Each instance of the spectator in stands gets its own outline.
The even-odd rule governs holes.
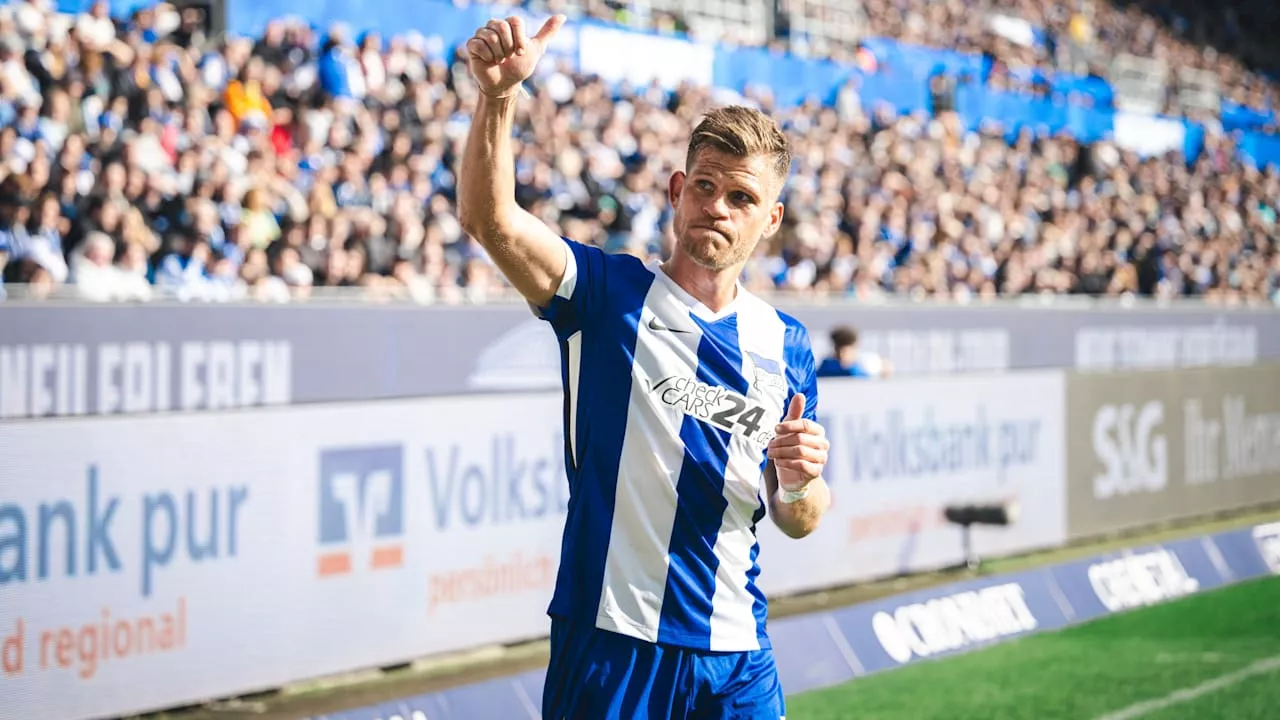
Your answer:
[[[93,301],[113,301],[121,298],[122,276],[114,265],[115,242],[108,234],[94,231],[88,235],[77,251],[73,253],[70,269],[71,280],[75,283],[82,298]]]
[[[247,62],[237,79],[227,85],[224,102],[234,121],[242,127],[248,125],[259,129],[264,128],[272,117],[272,106],[263,93],[262,79],[263,67],[261,58],[254,57]]]

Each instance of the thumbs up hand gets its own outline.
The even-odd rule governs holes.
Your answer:
[[[466,43],[469,67],[481,92],[488,96],[497,98],[514,96],[518,91],[520,84],[532,74],[552,38],[565,22],[565,15],[554,15],[546,21],[534,36],[527,37],[523,19],[511,16],[505,20],[494,19],[479,29]]]
[[[802,417],[805,403],[805,395],[798,393],[792,396],[785,418],[775,429],[775,436],[768,446],[767,454],[774,463],[779,485],[784,491],[797,491],[821,476],[827,460],[829,443],[825,436],[825,429],[818,423]]]

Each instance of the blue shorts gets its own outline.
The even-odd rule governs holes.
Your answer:
[[[710,652],[655,644],[558,617],[552,617],[550,657],[542,700],[542,720],[779,720],[785,716],[784,697],[771,650],[735,652]]]

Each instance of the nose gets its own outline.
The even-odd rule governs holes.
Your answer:
[[[718,220],[727,219],[729,216],[729,209],[727,200],[723,194],[718,194],[707,199],[703,206],[704,213],[710,218]]]

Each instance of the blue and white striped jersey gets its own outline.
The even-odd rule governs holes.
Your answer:
[[[805,394],[804,416],[814,420],[817,400],[814,362],[808,334],[801,324],[740,287],[732,304],[717,314],[680,288],[657,265],[567,240],[568,267],[556,296],[536,312],[553,326],[561,345],[565,401],[566,463],[570,493],[560,568],[550,614],[593,621],[596,627],[653,642],[713,651],[745,651],[770,647],[765,630],[766,601],[758,586],[756,524],[766,516],[763,476],[766,447],[793,394]]]

